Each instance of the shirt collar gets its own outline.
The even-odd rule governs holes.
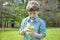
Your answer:
[[[32,19],[32,21],[39,22],[39,17],[37,15],[35,19]],[[28,15],[28,22],[31,22],[31,19]]]
[[[38,16],[34,19],[35,21],[36,22],[38,23],[39,21],[39,16]]]

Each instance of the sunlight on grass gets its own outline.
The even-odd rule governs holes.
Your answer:
[[[23,35],[22,37],[19,33],[19,30],[0,30],[0,40],[23,40]],[[46,33],[47,34],[45,38],[41,40],[60,40],[60,28],[47,28]]]
[[[59,33],[60,29],[60,28],[47,28],[46,33],[46,38],[42,39],[45,40],[60,40],[60,31]]]
[[[17,30],[18,31],[14,30],[16,31],[12,30],[4,30],[6,31],[3,30],[0,34],[0,40],[22,40],[23,38],[23,37],[19,35],[19,31]]]

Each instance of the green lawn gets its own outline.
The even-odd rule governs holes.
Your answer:
[[[19,33],[18,29],[9,29],[5,30],[7,29],[3,30],[0,29],[0,40],[23,40],[23,36],[20,36]],[[47,28],[46,33],[47,34],[45,38],[41,40],[60,40],[60,28]]]

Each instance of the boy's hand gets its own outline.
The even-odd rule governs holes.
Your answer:
[[[22,30],[25,32],[29,31],[29,30],[27,27]]]
[[[20,32],[21,35],[25,35],[23,34],[28,31],[28,28],[27,27],[22,30]]]
[[[34,30],[33,26],[30,26],[25,28],[22,30],[25,32],[33,32]]]

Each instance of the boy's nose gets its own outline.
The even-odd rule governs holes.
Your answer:
[[[31,17],[35,16],[33,15],[32,13]]]

